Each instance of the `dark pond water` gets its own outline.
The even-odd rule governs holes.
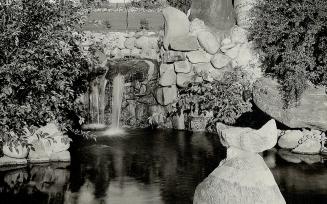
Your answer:
[[[96,143],[86,145],[82,147],[80,143],[72,146],[72,164],[59,163],[42,165],[31,165],[22,169],[0,171],[0,203],[34,203],[38,203],[109,204],[158,204],[162,203],[173,204],[192,203],[193,194],[196,186],[212,171],[217,167],[219,163],[225,156],[225,150],[220,144],[217,136],[211,134],[170,131],[156,131],[134,130],[129,132],[126,136],[116,137],[98,138]],[[327,172],[326,165],[322,162],[310,165],[304,163],[298,164],[288,163],[278,155],[276,149],[264,153],[263,155],[267,164],[270,168],[284,196],[288,203],[327,203]]]

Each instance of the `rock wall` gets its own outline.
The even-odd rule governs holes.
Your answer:
[[[248,34],[246,30],[235,25],[229,31],[229,35],[222,39],[219,31],[215,32],[200,19],[196,18],[190,22],[185,14],[177,9],[169,7],[163,10],[165,22],[165,32],[161,49],[161,59],[159,87],[157,91],[156,96],[158,103],[165,106],[176,102],[178,88],[187,87],[189,83],[194,82],[221,80],[225,72],[230,71],[240,67],[248,76],[251,82],[253,82],[262,75],[259,60],[259,54],[254,51],[252,42],[248,42]]]

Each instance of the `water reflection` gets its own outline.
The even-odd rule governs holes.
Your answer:
[[[136,130],[128,132],[127,136],[114,138],[98,138],[96,143],[72,150],[72,161],[70,165],[60,164],[33,165],[23,169],[8,171],[0,171],[0,203],[36,203],[95,204],[154,204],[172,204],[176,203],[181,204],[192,203],[194,191],[197,185],[212,171],[216,168],[221,160],[225,158],[225,149],[221,146],[217,136],[208,134],[171,131],[153,131]],[[315,157],[300,157],[303,162],[299,164],[290,163],[283,159],[280,152],[274,149],[263,153],[265,161],[271,170],[285,198],[288,203],[324,203],[327,198],[327,177],[326,164],[320,162],[316,163],[309,162],[308,158],[312,161],[318,161]]]

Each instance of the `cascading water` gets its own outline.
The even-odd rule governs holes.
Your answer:
[[[124,76],[120,74],[118,74],[113,80],[112,102],[112,121],[111,128],[114,129],[119,129],[120,127],[119,122],[120,124],[120,118],[122,102],[124,87]]]
[[[121,113],[122,103],[124,88],[124,76],[119,73],[114,77],[113,81],[112,94],[112,113],[111,125],[109,129],[105,130],[102,134],[103,136],[120,135],[124,133],[124,132],[120,127],[120,117]]]

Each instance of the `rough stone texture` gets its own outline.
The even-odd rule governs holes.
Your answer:
[[[172,50],[181,51],[191,51],[198,50],[199,48],[199,44],[197,39],[196,36],[186,35],[188,36],[182,36],[176,37],[172,39],[171,38],[170,47]]]
[[[135,48],[134,47],[131,51],[131,56],[134,56],[135,57],[140,55],[141,51],[141,49]]]
[[[299,102],[300,102],[298,106],[284,109],[284,102],[282,98],[281,94],[279,90],[279,84],[275,81],[271,79],[267,78],[261,78],[254,84],[253,93],[253,97],[254,101],[258,108],[262,110],[262,111],[278,121],[291,128],[308,128],[320,130],[325,131],[327,130],[327,95],[323,87],[309,87],[303,94]]]
[[[210,62],[211,56],[212,55],[210,55],[204,51],[190,51],[192,52],[187,52],[186,55],[190,62],[194,64],[199,63],[203,63]]]
[[[221,132],[222,141],[225,146],[235,147],[241,149],[245,151],[254,152],[259,153],[257,152],[262,152],[275,146],[277,142],[277,134],[278,136],[275,120],[271,120],[268,122],[258,130],[254,130],[250,128],[232,127],[228,129],[222,130],[216,130]]]
[[[150,47],[150,45],[148,37],[144,36],[141,36],[141,37],[135,40],[135,47],[139,48],[140,49],[146,49]]]
[[[183,88],[187,87],[190,83],[194,81],[194,72],[190,72],[188,73],[178,73],[177,76],[177,86],[179,87],[183,87]]]
[[[33,137],[30,137],[28,142],[33,145],[34,150],[32,149],[29,151],[28,158],[31,163],[48,162],[49,160],[49,155],[45,148],[45,147],[42,141],[37,138],[36,136],[31,136]]]
[[[212,57],[211,62],[214,67],[218,69],[220,69],[226,66],[231,62],[231,58],[225,55],[218,53],[216,54]]]
[[[187,73],[191,72],[191,68],[192,68],[190,63],[189,62],[185,60],[186,61],[182,61],[176,62],[175,63],[174,62],[175,72],[180,73]]]
[[[10,166],[19,165],[27,165],[27,160],[25,158],[21,159],[14,158],[6,156],[2,156],[4,157],[0,157],[0,167]]]
[[[172,39],[173,39],[180,36],[186,36],[189,32],[189,27],[190,23],[186,14],[179,10],[175,8],[171,7],[166,7],[163,11],[162,10],[165,22],[165,33],[163,41],[164,48],[167,50]]]
[[[217,73],[214,71],[216,70],[212,65],[211,63],[197,63],[199,64],[194,64],[193,67],[195,73],[203,78],[203,80],[211,82],[212,81],[217,78]]]
[[[299,144],[300,139],[304,136],[302,132],[303,131],[297,130],[289,130],[285,132],[285,134],[280,137],[278,141],[278,146],[285,149],[292,149],[298,146]]]
[[[197,36],[199,32],[205,31],[208,30],[208,29],[204,23],[205,22],[197,18],[196,18],[191,22],[190,27],[190,33],[193,35]]]
[[[68,151],[61,151],[63,152],[52,153],[50,157],[50,161],[55,162],[67,162],[71,160],[70,152]]]
[[[181,130],[185,130],[185,121],[184,114],[180,114],[182,115],[177,115],[173,116],[172,124],[174,129]]]
[[[5,155],[12,158],[21,159],[26,158],[28,154],[28,149],[19,144],[17,146],[13,145],[12,146],[10,150],[10,146],[5,143],[3,146],[2,150],[4,155]]]
[[[203,49],[210,54],[215,54],[218,50],[220,47],[220,45],[216,38],[211,32],[207,31],[202,31],[198,33],[198,40]]]
[[[247,43],[248,41],[248,31],[238,26],[234,26],[231,30],[231,41],[236,44],[241,43],[241,44],[243,43]]]
[[[220,203],[225,204],[255,204],[253,203],[262,204],[284,204],[285,201],[277,185],[271,172],[260,155],[240,150],[232,147],[227,149],[227,158],[221,162],[218,168],[217,168],[201,183],[197,187],[194,195],[193,204],[216,204]]]
[[[306,140],[301,144],[292,150],[293,153],[304,154],[319,154],[321,149],[321,142],[319,140],[310,138]]]
[[[165,52],[161,52],[161,58],[163,63],[171,63],[179,61],[183,61],[186,60],[186,56],[185,52],[173,51],[163,51]]]
[[[131,50],[129,49],[122,49],[121,52],[121,54],[123,57],[127,56],[131,56]]]
[[[136,39],[135,37],[130,37],[132,38],[127,38],[124,44],[127,49],[133,49],[135,47],[135,43]]]
[[[160,77],[159,84],[162,86],[168,86],[175,85],[176,83],[176,74],[174,69],[174,65],[172,64],[162,64],[160,67]]]
[[[228,0],[193,0],[192,2],[190,19],[192,20],[196,18],[203,20],[207,26],[209,26],[214,29],[221,30],[228,30],[233,26],[235,25],[235,16],[234,9],[232,3],[232,1]]]
[[[224,52],[225,54],[226,55],[232,59],[234,59],[238,57],[240,53],[240,47],[242,47],[238,44],[233,47],[229,49],[228,49]]]
[[[157,89],[156,96],[157,102],[161,105],[168,105],[176,101],[177,97],[177,87],[174,85],[170,87],[161,87]]]

